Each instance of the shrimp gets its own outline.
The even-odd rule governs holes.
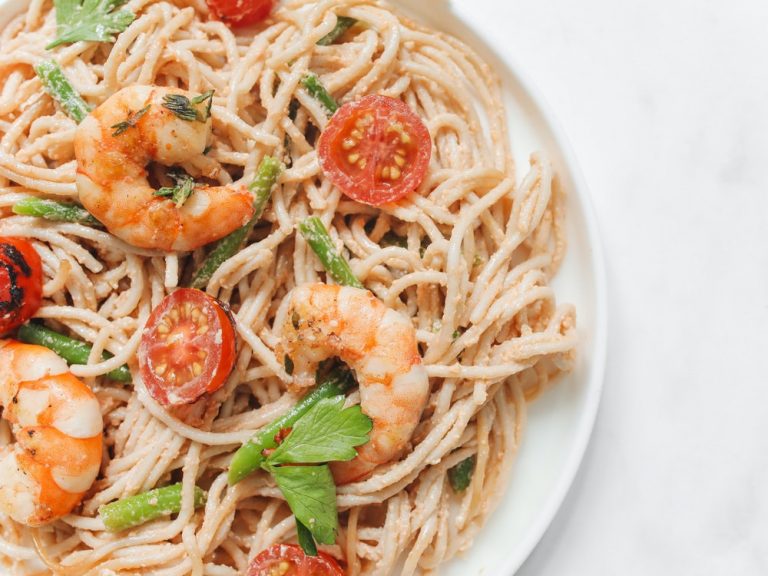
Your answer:
[[[350,462],[340,462],[333,465],[334,477],[340,485],[365,478],[379,465],[390,461],[402,453],[419,421],[429,394],[429,382],[418,351],[415,331],[410,321],[399,313],[388,308],[370,292],[362,289],[321,284],[307,284],[293,289],[284,325],[279,351],[293,362],[293,384],[301,388],[314,385],[317,365],[327,358],[338,357],[355,371],[359,385],[362,411],[372,418],[373,426],[369,442],[358,448],[358,456]]]
[[[66,515],[78,505],[98,474],[102,457],[102,437],[103,423],[98,401],[90,389],[68,371],[67,363],[48,348],[3,339],[0,343],[0,407],[4,409],[3,417],[11,423],[17,443],[0,447],[0,510],[18,522],[31,526],[39,526]]]
[[[171,251],[189,251],[223,237],[248,222],[253,214],[253,197],[245,186],[218,186],[196,185],[192,194],[179,208],[173,199],[158,196],[148,180],[147,164],[152,161],[168,166],[186,161],[203,153],[211,130],[211,120],[205,102],[195,103],[194,96],[180,89],[137,85],[121,89],[94,110],[77,128],[74,145],[77,164],[76,184],[80,201],[111,233],[134,246]],[[182,110],[177,113],[168,108],[169,102],[181,102]]]

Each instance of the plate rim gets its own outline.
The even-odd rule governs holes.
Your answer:
[[[608,312],[606,267],[599,226],[590,191],[570,140],[551,106],[535,82],[531,73],[499,42],[484,38],[480,35],[477,24],[462,17],[449,0],[433,0],[415,8],[418,13],[431,4],[433,9],[446,10],[448,17],[456,21],[471,33],[473,41],[504,65],[523,93],[535,105],[545,127],[550,133],[573,182],[574,188],[568,192],[576,196],[583,216],[594,285],[594,320],[593,349],[583,408],[580,412],[570,451],[555,484],[542,509],[516,548],[519,552],[493,568],[502,570],[503,576],[513,576],[530,557],[555,519],[570,491],[579,472],[594,431],[605,383],[607,352]],[[0,0],[0,22],[5,22],[24,8],[29,0]],[[417,0],[395,0],[394,3],[412,9]]]

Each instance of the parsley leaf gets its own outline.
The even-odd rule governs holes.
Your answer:
[[[173,187],[163,187],[154,192],[154,196],[171,198],[176,204],[180,208],[193,192],[195,187],[195,183],[193,178],[181,170],[168,171],[168,176],[174,180],[175,184]]]
[[[272,467],[268,463],[264,466],[272,475],[298,521],[308,528],[316,540],[322,544],[333,544],[338,530],[338,517],[335,485],[328,465],[312,466],[292,466]]]
[[[311,532],[308,528],[297,519],[296,518],[297,538],[298,542],[306,556],[318,556],[317,548]]]
[[[115,42],[114,34],[124,31],[136,17],[130,10],[113,11],[123,4],[126,0],[54,0],[54,5],[56,9],[57,31],[57,38],[51,43],[47,45],[45,49],[50,49],[62,44],[80,41]]]
[[[186,121],[196,121],[205,122],[210,118],[211,114],[212,100],[214,92],[212,89],[191,99],[182,94],[168,94],[164,96],[162,106],[174,113],[179,118]],[[207,105],[203,112],[198,109],[198,105],[207,101]]]
[[[111,128],[115,129],[112,135],[113,137],[121,134],[130,128],[135,126],[138,121],[150,108],[151,104],[149,104],[137,111],[129,114],[128,118],[124,121],[122,121],[111,126]]]
[[[372,427],[372,420],[362,412],[360,406],[343,407],[345,399],[343,395],[321,400],[296,422],[291,432],[269,457],[269,464],[298,464],[321,463],[333,461],[347,461],[353,459],[357,454],[355,447],[366,443]]]

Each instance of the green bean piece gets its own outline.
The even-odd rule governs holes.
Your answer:
[[[119,532],[145,523],[161,517],[177,513],[181,510],[182,484],[179,483],[152,490],[110,503],[99,507],[98,512],[108,531],[113,532]],[[196,486],[194,492],[194,508],[202,507],[206,502],[207,498],[206,492]]]
[[[339,106],[335,99],[331,96],[315,74],[309,73],[302,80],[302,84],[310,95],[316,99],[326,108],[327,114],[329,117],[333,115],[339,107]]]
[[[306,395],[284,415],[264,427],[238,449],[233,458],[229,468],[228,477],[229,484],[233,485],[242,480],[254,471],[258,470],[265,459],[264,451],[275,448],[278,444],[275,437],[280,431],[293,426],[297,420],[322,399],[333,397],[344,393],[354,385],[354,379],[348,369],[336,368],[329,373],[320,385]]]
[[[331,31],[315,43],[318,45],[323,46],[327,46],[332,44],[357,22],[357,20],[353,18],[344,16],[338,16],[336,25]]]
[[[204,289],[217,269],[227,260],[237,253],[255,225],[262,216],[274,186],[282,170],[282,164],[273,157],[265,156],[258,167],[255,179],[248,188],[254,193],[254,214],[248,223],[216,242],[213,248],[194,275],[190,284],[192,288]]]
[[[463,492],[470,485],[476,464],[476,456],[473,455],[467,458],[447,471],[451,487],[457,492]]]
[[[44,219],[54,221],[79,223],[91,226],[101,226],[101,223],[79,204],[73,203],[61,202],[53,200],[31,197],[20,201],[13,205],[12,209],[14,213],[21,215],[40,217]]]
[[[24,342],[43,346],[55,352],[70,364],[86,364],[92,348],[89,344],[76,340],[36,323],[29,323],[19,327],[17,335],[18,339]],[[107,373],[106,377],[119,382],[131,382],[131,375],[128,366],[124,365]],[[101,360],[106,360],[114,356],[105,350],[102,354]]]
[[[35,72],[41,80],[45,89],[62,107],[69,116],[79,123],[90,113],[91,108],[82,98],[73,87],[57,63],[52,60],[40,62],[35,68]]]
[[[309,245],[318,257],[328,273],[338,284],[360,288],[364,288],[363,284],[355,277],[348,263],[342,255],[338,253],[328,232],[318,217],[309,217],[299,224],[299,229]]]

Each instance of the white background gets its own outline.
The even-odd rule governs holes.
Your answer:
[[[609,342],[605,391],[592,442],[569,496],[538,547],[518,575],[768,575],[768,377],[764,366],[768,353],[768,2],[755,0],[453,0],[455,6],[497,51],[509,54],[545,95],[570,140],[590,188],[606,254],[609,289]]]

